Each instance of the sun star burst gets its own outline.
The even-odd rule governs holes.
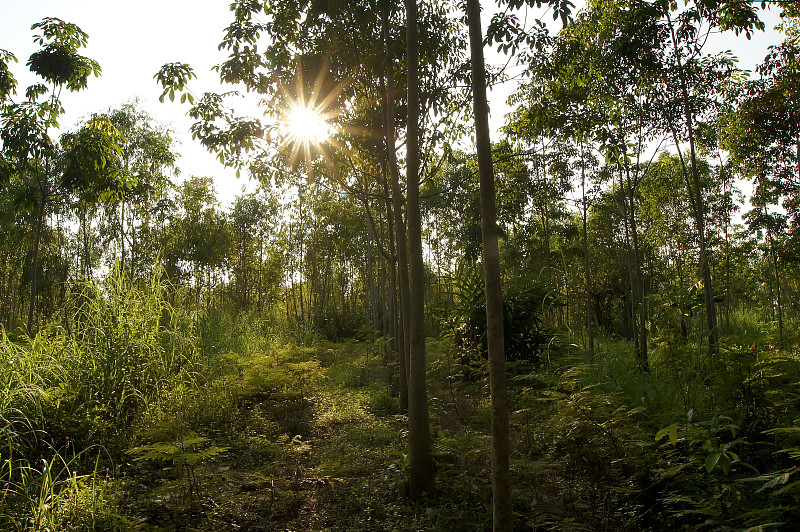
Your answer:
[[[331,135],[331,126],[323,113],[311,106],[305,106],[301,104],[294,104],[290,108],[286,118],[287,133],[293,142],[297,142],[316,145],[323,144]]]

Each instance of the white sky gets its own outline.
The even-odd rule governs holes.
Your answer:
[[[11,68],[19,83],[18,98],[35,79],[25,67],[28,57],[37,49],[32,40],[31,25],[48,16],[57,17],[76,24],[89,35],[88,47],[80,53],[100,62],[103,72],[102,77],[90,79],[86,91],[64,94],[63,101],[66,112],[60,123],[63,129],[71,129],[85,116],[119,106],[138,97],[143,107],[156,121],[172,127],[180,144],[178,151],[182,156],[179,162],[182,177],[193,175],[213,177],[220,198],[227,203],[247,185],[252,189],[255,185],[245,177],[237,180],[233,170],[225,168],[199,144],[192,141],[188,131],[192,121],[185,113],[189,107],[178,103],[159,103],[160,88],[152,77],[165,62],[188,62],[199,76],[190,87],[198,95],[205,91],[228,90],[215,84],[217,76],[209,69],[224,60],[225,54],[216,50],[224,29],[232,19],[227,0],[201,2],[186,0],[143,0],[122,2],[113,0],[0,0],[0,48],[13,52],[20,62]],[[715,36],[710,49],[730,49],[739,57],[741,67],[751,69],[762,60],[769,45],[778,42],[778,37],[771,33],[757,33],[751,41],[731,35]],[[492,127],[499,127],[508,108],[504,99],[514,90],[513,85],[494,89],[492,96]],[[779,21],[774,10],[765,17],[768,31]],[[488,62],[502,62],[501,58],[487,50]],[[493,3],[483,0],[484,8],[494,11]],[[484,27],[490,17],[484,12]]]
[[[90,78],[87,90],[75,93],[65,93],[62,98],[66,113],[59,122],[63,129],[73,129],[82,117],[114,108],[138,97],[142,106],[156,121],[172,128],[179,144],[181,178],[193,175],[213,177],[222,201],[230,201],[248,181],[246,177],[237,180],[234,171],[224,167],[198,143],[193,141],[188,131],[193,120],[187,116],[188,106],[167,100],[162,104],[157,100],[162,91],[153,76],[165,62],[188,62],[199,76],[190,86],[195,94],[220,88],[215,84],[217,77],[209,68],[225,59],[225,54],[216,50],[224,29],[231,20],[227,1],[201,2],[186,0],[143,0],[122,2],[113,0],[0,0],[0,47],[14,53],[19,61],[12,70],[19,83],[18,98],[36,78],[29,73],[25,64],[29,56],[37,49],[30,26],[48,16],[57,17],[77,25],[89,35],[88,46],[80,53],[99,62],[103,72],[100,78]]]

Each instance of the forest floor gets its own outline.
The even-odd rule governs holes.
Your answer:
[[[407,461],[403,450],[406,419],[396,413],[396,403],[385,383],[385,367],[380,355],[371,356],[365,347],[356,343],[322,347],[282,349],[272,354],[226,355],[223,376],[209,383],[202,397],[170,422],[142,431],[142,444],[132,450],[125,470],[126,500],[121,501],[136,528],[144,530],[252,531],[385,530],[454,529],[474,530],[477,523],[462,519],[459,526],[441,522],[445,516],[431,506],[416,505],[403,496]],[[443,503],[441,495],[426,501],[438,506]],[[483,500],[478,499],[477,509],[486,516]]]
[[[54,435],[86,433],[83,440],[106,442],[79,447],[58,474],[56,460],[37,459],[41,472],[27,466],[5,492],[8,518],[0,510],[0,528],[21,531],[201,531],[491,531],[490,410],[486,361],[477,354],[455,349],[449,339],[428,339],[427,384],[436,490],[417,500],[408,497],[407,418],[400,413],[393,383],[397,364],[377,343],[351,341],[336,344],[318,341],[310,347],[282,346],[259,336],[229,334],[229,350],[222,346],[175,381],[166,380],[127,427],[101,425],[103,410],[85,423],[80,416],[50,417]],[[539,360],[507,362],[511,409],[511,480],[515,530],[575,531],[580,530],[650,531],[671,530],[798,530],[800,525],[800,430],[797,419],[800,390],[800,352],[758,345],[746,338],[729,340],[717,361],[690,343],[653,342],[650,373],[639,371],[629,343],[605,339],[592,361],[570,340],[543,351]]]

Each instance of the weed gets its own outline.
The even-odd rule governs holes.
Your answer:
[[[198,467],[226,452],[229,448],[210,445],[210,440],[191,431],[185,431],[182,426],[166,425],[148,431],[147,437],[153,441],[152,443],[127,449],[126,453],[134,457],[135,461],[169,463],[178,473],[186,478],[188,495],[190,502],[200,499],[199,485],[196,473]]]

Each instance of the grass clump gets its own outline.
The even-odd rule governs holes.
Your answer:
[[[92,529],[123,529],[128,525],[116,508],[118,497],[113,478],[135,426],[174,390],[198,385],[204,378],[204,362],[197,347],[191,318],[169,303],[170,289],[157,272],[147,282],[134,286],[121,275],[111,275],[101,284],[83,283],[72,290],[70,320],[61,326],[46,328],[32,338],[22,337],[12,341],[0,330],[0,488],[1,526],[11,529],[53,530]]]

